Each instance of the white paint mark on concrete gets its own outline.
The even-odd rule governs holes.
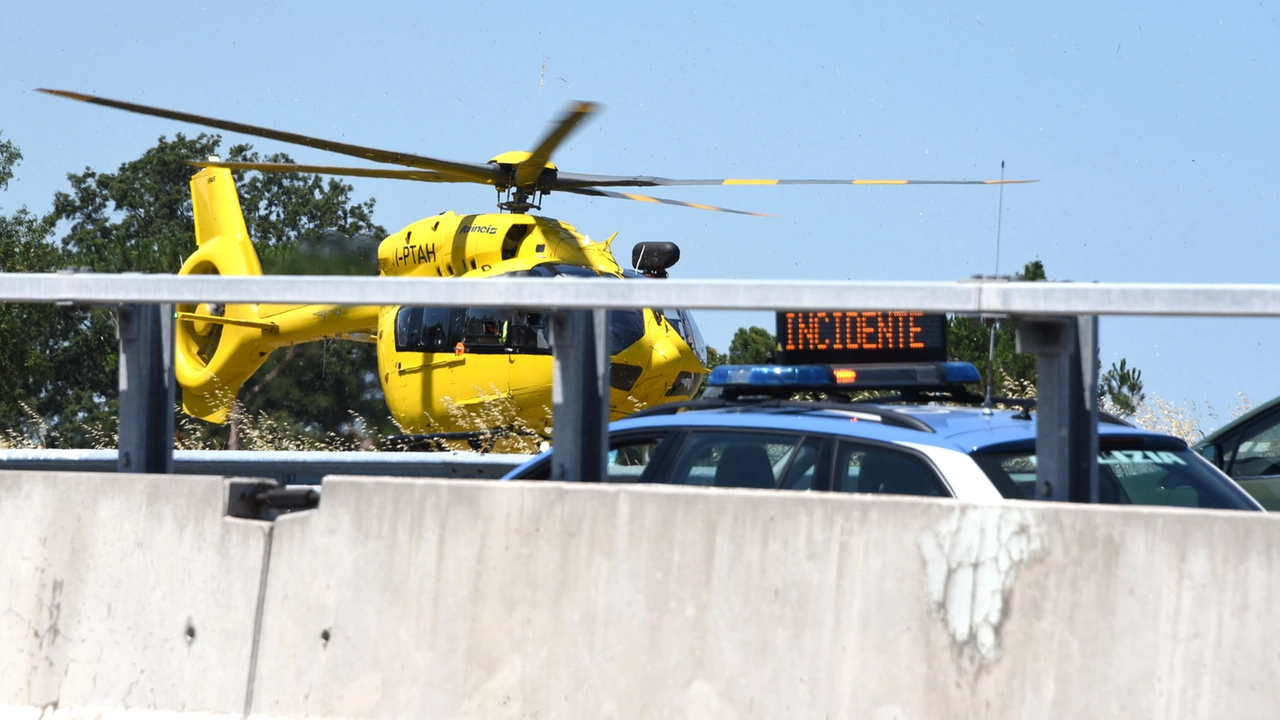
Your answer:
[[[925,532],[920,539],[920,547],[925,564],[927,591],[931,608],[944,622],[949,633],[958,647],[980,661],[994,661],[1000,657],[999,631],[1006,612],[1008,596],[1020,565],[1044,550],[1044,536],[1029,513],[1013,507],[962,507]]]
[[[726,702],[711,684],[704,680],[698,678],[686,689],[681,698],[682,713],[685,718],[693,719],[722,720],[738,720],[741,716],[733,706]]]

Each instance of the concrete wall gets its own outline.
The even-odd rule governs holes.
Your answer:
[[[1258,514],[1103,509],[1025,504],[985,507],[930,500],[644,488],[330,479],[319,512],[282,518],[276,526],[254,700],[254,712],[352,717],[885,717],[1273,717],[1279,706],[1280,628],[1272,611],[1280,596],[1280,519]]]
[[[762,718],[795,717],[1273,717],[1280,706],[1280,630],[1270,611],[1280,597],[1280,518],[1269,515],[1012,504],[976,507],[950,501],[644,487],[328,478],[320,510],[282,517],[273,528],[250,705],[255,716],[400,718],[633,717]],[[0,614],[0,653],[20,641],[21,652],[0,656],[0,703],[31,707],[61,681],[64,700],[119,705],[130,682],[149,683],[148,707],[169,708],[182,695],[188,709],[222,713],[245,701],[252,621],[239,644],[225,646],[227,685],[217,693],[186,683],[197,662],[189,656],[206,636],[172,648],[171,624],[200,612],[189,595],[204,595],[226,625],[253,612],[257,584],[234,578],[255,563],[223,562],[236,532],[261,525],[212,517],[189,490],[164,493],[147,479],[146,488],[105,487],[95,501],[115,506],[112,495],[152,498],[148,513],[111,513],[126,540],[82,529],[113,524],[82,510],[77,531],[33,490],[21,497],[0,488],[0,522],[21,521],[19,556],[50,557],[39,537],[72,557],[94,545],[107,571],[55,555],[42,566],[114,579],[82,586],[74,629],[68,603],[35,575],[9,586],[1,608],[19,607],[22,622]],[[217,583],[194,588],[167,582],[119,593],[115,580],[158,575],[134,555],[185,555],[188,574],[228,573]],[[129,627],[145,638],[142,655],[117,638],[115,602],[131,607]],[[2,579],[40,566],[5,550]],[[56,614],[61,655],[46,650],[50,613]],[[189,515],[202,542],[188,542],[176,521]],[[110,691],[82,679],[94,671],[115,677]],[[153,533],[181,551],[165,553],[146,537]],[[109,649],[80,653],[70,638]],[[29,514],[61,525],[50,533]],[[42,694],[26,694],[34,676]],[[32,512],[8,512],[13,501]]]
[[[0,715],[18,713],[19,709],[104,708],[195,711],[239,715],[245,710],[257,612],[270,531],[269,523],[223,517],[226,481],[212,477],[71,473],[0,472],[0,697]]]

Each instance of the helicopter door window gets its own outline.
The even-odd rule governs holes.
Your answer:
[[[395,327],[395,349],[402,352],[415,351],[420,338],[423,308],[401,307],[397,313]]]
[[[396,350],[403,352],[436,352],[451,351],[453,345],[449,341],[450,329],[456,310],[449,308],[402,307],[398,310],[395,325]]]
[[[506,352],[513,313],[510,309],[488,308],[466,308],[462,341],[470,352]]]
[[[533,354],[551,354],[549,316],[543,312],[515,312],[515,319],[511,331],[511,347],[516,353]]]

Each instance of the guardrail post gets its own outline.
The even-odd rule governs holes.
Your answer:
[[[1037,354],[1036,415],[1037,499],[1080,502],[1096,502],[1097,412],[1096,317],[1038,318],[1020,321],[1017,328],[1017,351]]]
[[[555,450],[552,455],[551,480],[601,481],[605,475],[609,399],[607,337],[607,310],[566,310],[551,314],[553,361],[553,442]]]
[[[139,305],[120,305],[117,310],[117,331],[120,345],[119,356],[119,390],[118,471],[140,473],[171,473],[173,466],[174,396],[175,383],[173,365],[173,305]]]
[[[1099,503],[1099,490],[1098,467],[1099,446],[1097,429],[1099,421],[1099,340],[1098,336],[1099,320],[1097,316],[1079,316],[1077,320],[1079,331],[1079,366],[1082,374],[1083,400],[1086,416],[1087,432],[1084,439],[1087,446],[1079,449],[1085,455],[1081,459],[1084,476],[1072,484],[1070,494],[1073,501]]]

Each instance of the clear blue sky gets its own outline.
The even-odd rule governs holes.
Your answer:
[[[6,9],[0,56],[0,132],[26,155],[0,209],[46,211],[69,171],[115,169],[167,135],[200,133],[196,127],[66,101],[33,92],[39,86],[62,88],[232,119],[337,140],[458,160],[483,161],[507,149],[528,149],[567,100],[599,101],[607,107],[554,158],[564,171],[678,177],[808,177],[994,178],[1005,160],[1009,176],[1040,178],[1040,184],[1005,188],[1000,273],[1039,257],[1052,279],[1134,282],[1276,282],[1279,257],[1280,2],[1218,3],[588,3],[141,3],[112,3],[16,3]],[[993,272],[998,203],[996,187],[680,187],[654,194],[777,215],[764,219],[555,194],[543,209],[598,240],[620,230],[615,253],[625,262],[635,241],[676,240],[684,253],[675,273],[688,278],[955,280]],[[1242,392],[1259,401],[1279,394],[1280,320],[1103,319],[1101,331],[1103,367],[1123,356],[1142,370],[1149,392],[1177,402],[1208,400],[1221,411]],[[376,219],[391,230],[442,210],[488,212],[495,198],[488,188],[353,180],[359,198],[377,197]],[[738,325],[772,325],[767,314],[703,313],[701,323],[710,344],[724,350]],[[262,151],[286,150],[299,162],[345,162],[340,156],[250,139]]]

